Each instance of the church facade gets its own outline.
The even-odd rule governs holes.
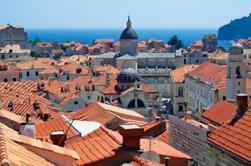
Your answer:
[[[179,50],[174,53],[151,53],[147,52],[143,53],[138,51],[138,44],[139,40],[136,31],[132,27],[130,17],[128,17],[127,26],[121,34],[120,39],[120,47],[118,52],[110,52],[102,54],[95,59],[101,64],[111,64],[115,66],[121,70],[128,68],[133,68],[138,71],[138,72],[144,83],[150,84],[156,88],[161,96],[166,97],[170,97],[170,71],[175,68],[183,65],[184,60],[183,59],[183,53]]]

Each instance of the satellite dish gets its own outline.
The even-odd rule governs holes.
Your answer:
[[[142,158],[148,160],[153,161],[157,163],[160,163],[160,157],[156,152],[152,151],[147,151],[143,153],[139,156]]]

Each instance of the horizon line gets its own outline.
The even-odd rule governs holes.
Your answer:
[[[31,29],[48,30],[54,30],[52,29],[61,30],[89,30],[93,29],[93,30],[97,29],[110,30],[115,29],[113,30],[117,29],[116,30],[120,29],[124,29],[126,27],[106,27],[102,28],[96,27],[27,27],[29,28],[22,27],[25,29]],[[199,29],[197,30],[206,29],[220,29],[217,27],[134,27],[134,29],[154,29],[159,30],[157,29],[163,30],[161,29],[166,30],[180,30],[178,29],[184,30],[193,29],[191,30]]]

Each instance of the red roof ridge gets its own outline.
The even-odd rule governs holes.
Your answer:
[[[0,126],[0,150],[1,148],[0,159],[1,165],[9,164],[7,151],[6,142],[2,128],[2,126]]]

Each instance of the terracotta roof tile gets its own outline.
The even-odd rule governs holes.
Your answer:
[[[79,154],[80,158],[77,162],[76,160],[76,165],[94,164],[94,163],[116,155],[115,151],[113,151],[119,147],[119,141],[117,140],[111,135],[109,133],[104,127],[100,127],[89,134],[85,136],[66,144],[66,147],[73,149]]]
[[[163,142],[158,140],[154,140],[154,142],[151,146],[151,150],[162,156],[171,157],[187,160],[190,160],[191,158],[191,157],[176,149],[166,143]],[[149,151],[149,139],[140,139],[140,149],[141,149],[146,152],[147,151]],[[118,133],[114,131],[109,130],[109,133],[115,137],[121,144],[122,142],[122,136]]]
[[[203,63],[198,67],[189,73],[188,76],[189,76],[204,82],[205,83],[211,85],[216,88],[219,89],[226,88],[226,68],[227,70],[226,65],[219,65],[206,62],[204,63]]]
[[[169,132],[168,129],[168,122],[166,121],[158,120],[154,120],[152,121],[147,124],[143,126],[144,128],[145,135],[150,136],[152,136],[158,140],[165,142],[163,143],[168,143]]]
[[[219,125],[219,126],[230,121],[236,112],[236,104],[235,102],[221,101],[223,100],[216,102],[214,105],[204,112],[202,113],[202,117],[214,123],[215,124]]]
[[[140,124],[140,125],[145,124],[144,119],[144,117],[133,111],[127,109],[119,108],[121,107],[110,106],[110,105],[97,102],[92,102],[87,106],[81,109],[70,117],[70,118],[80,120],[95,121],[100,123],[105,126],[114,119],[117,118],[125,122],[131,123],[135,123]]]
[[[174,81],[178,83],[183,83],[184,81],[185,74],[186,74],[192,71],[198,67],[200,65],[186,65],[184,66],[171,71],[171,76]]]
[[[96,39],[94,42],[94,44],[111,44],[115,41],[112,39]]]
[[[251,130],[251,110],[248,110],[242,117],[238,119],[232,124],[231,123],[222,125],[222,126],[215,130],[208,136],[208,140],[213,143],[230,152],[245,159],[250,162],[251,160],[251,138],[250,134]]]
[[[9,132],[16,132],[14,131],[13,131],[1,124],[0,131],[0,150],[1,148],[0,159],[2,165],[5,162],[9,163],[11,165],[25,165],[34,166],[38,165],[45,166],[50,166],[55,165],[36,154],[24,147],[25,146],[20,145],[8,137]]]
[[[165,131],[161,133],[161,134],[156,137],[154,137],[158,140],[168,144],[169,142],[169,132],[170,131],[166,130]]]
[[[60,117],[53,119],[43,122],[36,124],[36,138],[41,139],[46,139],[51,142],[50,140],[50,136],[49,135],[50,131],[57,130],[62,130],[66,131],[68,128],[69,128],[67,133],[67,139],[68,139],[75,136],[79,135],[79,133],[77,131],[70,127],[70,128],[69,127],[69,123],[62,118],[63,117]]]
[[[164,164],[162,164],[152,161],[144,159],[140,157],[136,156],[132,162],[131,161],[130,166],[164,166]]]
[[[147,93],[157,93],[158,92],[154,87],[149,84],[147,84],[141,83],[140,86],[141,90]]]

